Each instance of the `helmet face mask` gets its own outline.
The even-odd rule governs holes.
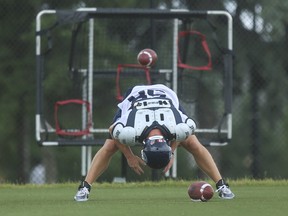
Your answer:
[[[142,151],[141,149],[141,154],[142,158],[150,168],[157,169],[161,169],[165,167],[169,162],[171,158],[172,152],[171,153],[171,148],[168,144],[165,138],[162,136],[156,135],[158,136],[153,136],[148,138],[143,141],[144,147]]]

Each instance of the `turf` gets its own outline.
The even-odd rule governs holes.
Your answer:
[[[137,183],[115,184],[106,183],[98,184],[94,184],[90,198],[88,202],[77,202],[73,201],[73,197],[76,191],[77,183],[55,184],[38,186],[32,185],[22,185],[0,184],[0,216],[14,216],[19,215],[24,216],[77,215],[91,215],[116,216],[120,215],[127,216],[133,215],[142,216],[176,216],[202,215],[225,216],[256,216],[275,215],[280,216],[288,214],[288,181],[284,180],[280,181],[267,180],[263,181],[259,181],[242,180],[240,181],[229,181],[236,196],[234,200],[221,200],[215,195],[209,202],[193,202],[188,198],[187,189],[191,182],[180,181],[147,182]]]

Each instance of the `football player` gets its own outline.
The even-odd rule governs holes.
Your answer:
[[[84,181],[80,183],[78,190],[74,198],[77,201],[87,201],[91,188],[92,184],[107,168],[114,153],[120,150],[124,155],[130,168],[140,175],[144,172],[142,166],[146,165],[154,169],[163,169],[164,174],[172,167],[174,158],[173,155],[175,150],[178,146],[182,146],[193,155],[198,166],[216,183],[216,187],[220,198],[227,199],[231,199],[235,196],[230,189],[228,184],[224,181],[209,151],[202,145],[194,134],[196,127],[195,122],[187,116],[179,103],[178,97],[174,91],[162,84],[154,85],[141,85],[131,88],[126,94],[122,102],[118,104],[118,110],[114,118],[113,123],[109,128],[110,136],[94,157],[92,161],[91,166]],[[144,147],[141,151],[141,158],[134,154],[130,147],[140,143]]]

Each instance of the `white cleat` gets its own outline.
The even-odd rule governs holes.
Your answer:
[[[219,197],[223,199],[233,199],[235,196],[231,190],[230,190],[229,186],[225,185],[220,186],[216,191],[217,192],[218,192]]]
[[[74,200],[77,201],[81,202],[84,201],[88,201],[89,192],[88,188],[84,187],[80,188],[79,188],[75,196],[74,195]]]

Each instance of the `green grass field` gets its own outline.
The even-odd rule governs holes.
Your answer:
[[[19,215],[23,216],[78,215],[95,215],[108,216],[113,215],[134,216],[187,216],[191,215],[200,216],[200,215],[207,216],[248,216],[269,216],[273,215],[277,216],[288,215],[288,180],[279,181],[267,180],[260,181],[240,180],[238,181],[230,181],[231,187],[237,198],[231,200],[222,200],[218,198],[217,193],[209,202],[193,202],[188,198],[187,191],[190,182],[184,181],[171,181],[116,184],[104,183],[94,183],[89,202],[76,202],[72,200],[79,183],[55,184],[38,186],[34,185],[22,185],[0,184],[0,216],[6,216]]]

